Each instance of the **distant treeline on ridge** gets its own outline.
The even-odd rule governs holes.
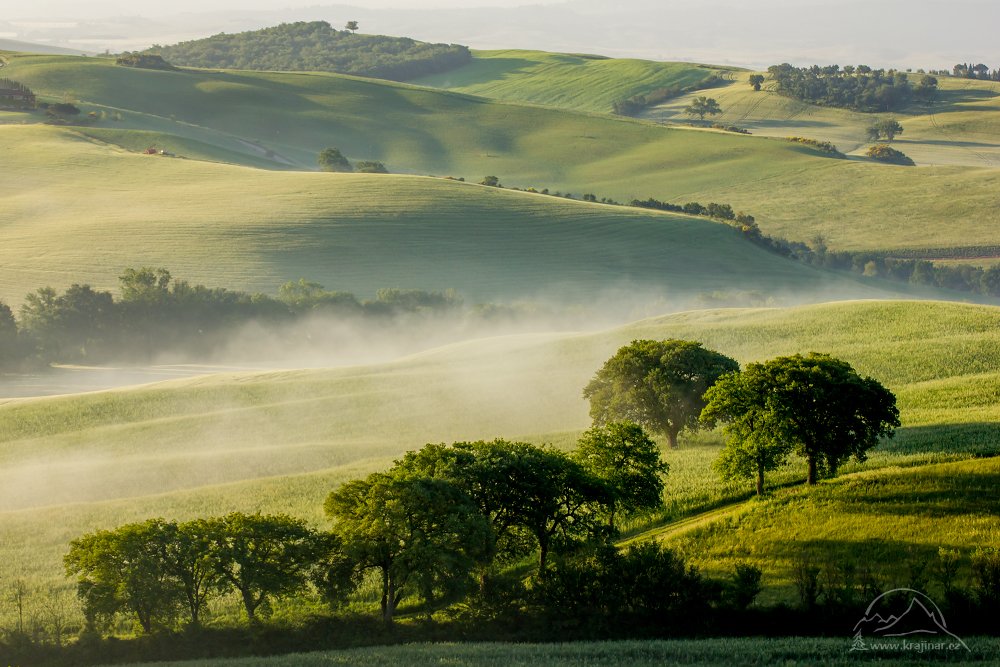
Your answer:
[[[325,71],[401,81],[450,70],[468,63],[471,59],[471,53],[467,46],[428,43],[406,38],[359,34],[334,29],[325,21],[289,23],[254,31],[231,34],[222,33],[203,39],[183,42],[170,46],[155,45],[144,53],[159,55],[174,65],[194,67],[289,71]]]

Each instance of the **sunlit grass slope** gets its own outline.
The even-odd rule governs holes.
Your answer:
[[[465,66],[445,73],[413,80],[412,83],[502,100],[546,105],[581,111],[610,113],[614,101],[666,87],[686,87],[700,84],[713,74],[722,72],[718,68],[688,63],[676,63],[523,50],[496,50],[492,51],[475,51],[473,60]]]
[[[1000,324],[999,308],[927,302],[847,302],[787,309],[697,311],[656,318],[598,334],[514,336],[453,345],[388,364],[332,370],[223,375],[68,397],[5,402],[0,410],[0,572],[5,578],[22,575],[41,588],[66,587],[58,562],[69,540],[84,531],[158,515],[182,518],[238,510],[288,511],[322,525],[321,500],[337,484],[388,464],[392,458],[423,443],[497,437],[522,438],[568,446],[588,423],[587,406],[579,392],[598,366],[621,345],[640,337],[696,339],[744,362],[817,349],[844,357],[863,373],[874,375],[898,394],[904,427],[897,438],[874,453],[869,468],[953,461],[1000,452],[1000,342],[994,334]],[[709,467],[719,448],[717,435],[684,442],[681,451],[666,453],[671,465],[667,495],[671,514],[676,515],[748,497],[748,485],[720,485]],[[794,467],[774,478],[791,481],[800,475]]]
[[[968,557],[979,548],[1000,548],[1000,503],[994,490],[1000,482],[1000,459],[994,458],[923,466],[915,468],[868,471],[825,482],[815,489],[797,488],[778,493],[774,498],[747,503],[715,521],[679,535],[664,530],[666,543],[676,546],[711,573],[725,573],[737,562],[751,562],[764,569],[769,599],[796,602],[795,571],[805,561],[835,573],[837,568],[853,567],[855,573],[870,572],[887,588],[914,586],[912,566],[926,563],[930,574],[941,547],[962,552],[965,562],[959,576],[966,581],[969,575]]]
[[[1000,167],[1000,83],[938,76],[940,95],[931,105],[917,103],[900,112],[876,114],[813,105],[773,93],[774,82],[767,82],[761,91],[756,92],[746,83],[747,73],[732,75],[733,82],[725,86],[698,91],[674,99],[649,111],[645,116],[651,119],[686,123],[690,118],[683,112],[695,95],[708,95],[718,100],[723,113],[713,119],[717,122],[747,128],[757,135],[781,137],[800,136],[832,142],[843,152],[861,156],[869,145],[865,131],[879,118],[895,118],[904,126],[904,132],[892,143],[920,165],[962,165],[974,167]],[[917,81],[921,75],[913,75]]]
[[[80,132],[136,151],[150,144],[190,157],[285,169],[313,169],[319,149],[336,145],[351,159],[381,159],[392,172],[461,176],[474,181],[495,174],[505,185],[611,197],[621,201],[652,196],[669,201],[723,202],[755,215],[766,232],[805,242],[822,233],[831,249],[946,248],[994,244],[1000,217],[994,194],[1000,184],[1000,168],[945,166],[916,169],[827,157],[812,149],[773,138],[677,128],[609,116],[498,102],[445,91],[325,74],[192,71],[162,72],[119,67],[102,58],[14,57],[4,72],[52,99],[77,98],[85,112],[103,112],[105,117]],[[1,136],[15,174],[25,153],[20,126]]]
[[[705,220],[580,202],[424,177],[270,171],[132,153],[56,128],[0,126],[5,172],[0,182],[0,298],[16,304],[30,291],[46,285],[63,288],[74,282],[88,282],[100,288],[115,288],[123,267],[148,265],[166,267],[179,277],[212,285],[274,293],[282,282],[303,277],[369,297],[380,287],[457,289],[469,300],[498,300],[567,292],[586,295],[586,301],[605,291],[639,285],[673,297],[715,291],[751,290],[809,298],[819,294],[873,295],[878,292],[841,275],[820,272],[763,251],[742,239],[734,228]]]

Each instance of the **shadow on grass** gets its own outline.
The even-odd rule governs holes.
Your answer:
[[[878,447],[877,452],[891,454],[910,454],[931,453],[962,454],[974,456],[989,456],[1000,455],[1000,423],[982,422],[970,422],[968,423],[942,424],[926,426],[900,428],[893,439],[885,441]]]

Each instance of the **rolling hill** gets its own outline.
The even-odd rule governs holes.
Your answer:
[[[414,79],[411,83],[506,101],[529,103],[597,113],[610,113],[613,101],[663,88],[698,86],[714,75],[738,71],[688,63],[671,63],[643,60],[612,58],[582,54],[563,54],[535,51],[514,50],[474,51],[471,63],[445,73]]]
[[[683,128],[665,128],[652,123],[493,101],[459,94],[335,75],[204,71],[162,72],[119,67],[101,58],[13,57],[4,73],[50,99],[72,98],[97,115],[95,122],[77,131],[96,140],[138,150],[151,144],[194,158],[284,169],[312,169],[320,147],[337,145],[350,159],[380,159],[394,172],[463,176],[473,181],[496,174],[505,185],[611,197],[619,201],[652,196],[662,200],[722,202],[754,214],[765,232],[805,242],[822,233],[830,249],[951,249],[993,245],[1000,216],[993,194],[1000,179],[1000,169],[947,166],[910,169],[856,159],[836,160],[806,146],[777,139]],[[4,143],[17,155],[18,128],[4,133]]]
[[[1,299],[17,304],[28,292],[48,284],[61,288],[78,281],[113,289],[122,270],[130,266],[162,266],[194,282],[273,294],[282,283],[302,277],[366,297],[382,287],[456,289],[472,301],[565,295],[571,303],[591,302],[596,294],[635,290],[682,301],[703,293],[752,291],[799,300],[846,294],[875,296],[889,293],[836,274],[818,271],[767,252],[745,241],[734,228],[707,220],[575,201],[426,177],[274,171],[132,153],[69,130],[38,126],[0,126],[0,140],[10,172],[0,185],[0,225],[5,241],[0,250]]]

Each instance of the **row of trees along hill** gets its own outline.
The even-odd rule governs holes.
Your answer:
[[[984,80],[996,81],[1000,81],[1000,69],[993,69],[992,71],[988,65],[981,63],[976,64],[968,63],[958,63],[953,68],[952,72],[955,77]]]
[[[654,89],[646,93],[638,94],[616,100],[612,104],[612,112],[617,115],[630,116],[637,116],[645,109],[662,103],[670,99],[692,91],[716,86],[723,81],[716,75],[712,74],[695,83],[684,86],[667,86]]]
[[[769,67],[767,72],[776,83],[776,90],[781,94],[809,103],[850,109],[867,112],[885,112],[901,109],[914,100],[931,101],[937,93],[937,79],[930,75],[922,75],[917,85],[913,85],[907,73],[895,70],[873,69],[864,65],[841,67],[837,65],[798,68],[786,63]]]
[[[345,157],[339,149],[331,147],[323,150],[317,155],[317,163],[321,171],[347,173],[354,172],[363,173],[384,174],[389,173],[383,162],[366,160],[357,162],[353,164]]]
[[[454,69],[470,62],[471,53],[467,46],[426,43],[407,38],[358,34],[350,30],[338,31],[325,21],[287,23],[260,30],[230,34],[222,33],[203,39],[183,42],[169,46],[155,45],[145,53],[158,55],[177,65],[192,67],[289,71],[325,71],[402,81]],[[358,25],[350,22],[355,31]]]
[[[326,290],[322,285],[302,279],[281,285],[277,297],[209,287],[174,279],[166,269],[127,268],[120,277],[120,296],[76,283],[61,292],[47,286],[27,295],[16,319],[10,307],[0,302],[0,370],[38,363],[115,360],[145,361],[165,353],[201,358],[225,347],[237,332],[251,324],[282,339],[289,328],[319,316],[381,327],[404,318],[411,327],[420,321],[450,315],[465,315],[462,299],[452,291],[437,292],[394,288],[378,289],[374,299],[362,300],[348,292]]]
[[[403,604],[428,612],[460,604],[477,618],[491,618],[499,606],[515,616],[530,612],[574,620],[584,611],[629,628],[702,628],[716,609],[746,609],[760,590],[761,570],[738,564],[730,582],[707,580],[678,555],[655,544],[636,545],[623,553],[614,547],[620,519],[661,509],[667,467],[657,446],[638,422],[612,420],[630,416],[666,434],[725,421],[729,442],[724,457],[738,476],[753,466],[761,491],[764,472],[779,464],[795,448],[810,461],[810,483],[820,471],[834,472],[848,456],[859,458],[898,423],[894,397],[873,379],[859,377],[847,363],[822,355],[783,357],[739,371],[736,361],[689,340],[637,341],[623,347],[600,368],[587,388],[596,424],[582,435],[573,451],[504,440],[429,444],[398,459],[390,469],[348,482],[329,493],[323,506],[331,529],[318,531],[295,517],[235,514],[180,523],[156,519],[87,534],[73,540],[64,561],[68,576],[74,577],[89,631],[102,632],[117,618],[132,619],[143,632],[202,624],[211,600],[226,594],[238,600],[250,625],[260,624],[278,600],[310,591],[338,609],[365,578],[377,588],[381,620],[391,626]]]
[[[584,390],[584,397],[590,400],[592,418],[599,424],[618,419],[632,420],[653,432],[665,435],[674,448],[680,432],[724,423],[728,443],[715,467],[727,479],[756,479],[758,495],[763,493],[765,473],[781,467],[793,451],[808,463],[807,484],[815,484],[822,473],[833,475],[851,456],[860,462],[883,437],[891,437],[900,423],[895,397],[875,379],[859,376],[847,362],[819,353],[775,358],[765,363],[751,363],[741,372],[737,362],[721,353],[703,348],[699,342],[676,340],[637,340],[621,348],[604,364]]]

